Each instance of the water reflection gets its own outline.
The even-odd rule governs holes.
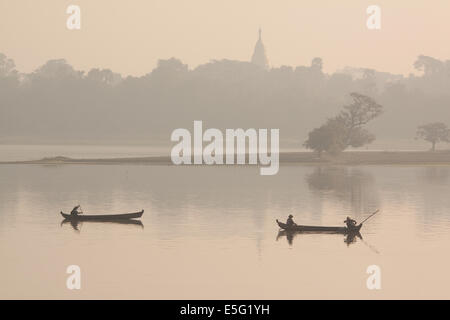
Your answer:
[[[361,236],[360,232],[355,232],[357,233],[353,233],[347,234],[345,238],[344,237],[344,242],[349,246],[354,243],[356,243],[357,239],[363,240],[362,235]]]
[[[449,176],[450,172],[447,166],[431,166],[423,168],[423,170],[419,171],[418,176],[420,180],[421,183],[426,183],[434,185],[439,185],[446,184],[448,181]]]
[[[328,234],[328,235],[333,234],[338,234],[340,233],[330,232],[306,232],[292,231],[280,230],[277,235],[276,240],[277,241],[281,238],[286,237],[286,239],[289,245],[292,246],[295,238],[299,235],[323,234],[325,235]],[[357,242],[357,239],[363,240],[362,235],[358,232],[353,232],[355,233],[350,233],[344,236],[344,243],[346,243],[348,247],[349,246]]]
[[[321,199],[329,199],[330,196],[349,204],[351,208],[351,212],[357,216],[364,212],[370,211],[370,208],[379,207],[379,199],[378,192],[373,175],[368,171],[355,167],[337,166],[327,166],[325,167],[318,167],[311,173],[306,175],[305,179],[309,188]]]
[[[81,221],[65,219],[61,222],[60,226],[66,225],[70,225],[73,229],[75,232],[80,233],[82,225],[85,224],[104,224],[127,225],[139,227],[144,230],[144,224],[139,220],[131,220],[133,219],[128,220],[106,221]]]

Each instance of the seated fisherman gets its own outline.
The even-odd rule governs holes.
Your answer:
[[[290,214],[288,217],[287,222],[286,220],[286,225],[289,227],[295,226],[296,224],[293,220],[293,215]]]

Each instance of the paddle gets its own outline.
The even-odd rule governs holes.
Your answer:
[[[379,212],[379,209],[378,209],[370,215],[359,224],[362,224],[377,213]]]

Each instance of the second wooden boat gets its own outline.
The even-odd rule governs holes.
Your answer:
[[[353,228],[342,227],[324,226],[307,226],[303,225],[287,226],[286,224],[276,220],[277,223],[280,228],[287,231],[298,232],[317,232],[340,233],[344,234],[351,233],[355,233],[359,232],[362,226],[362,224],[357,225]]]

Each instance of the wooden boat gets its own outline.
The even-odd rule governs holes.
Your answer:
[[[85,221],[112,221],[123,220],[140,218],[145,210],[141,210],[141,211],[133,213],[115,214],[93,215],[87,215],[81,214],[75,215],[67,214],[61,211],[62,212],[60,212],[63,217],[68,220]]]
[[[286,224],[276,220],[277,223],[280,228],[286,231],[291,232],[316,232],[321,233],[319,232],[328,233],[340,233],[344,234],[353,233],[358,233],[362,227],[362,223],[350,229],[346,227],[319,226],[307,226],[303,225],[287,226]]]

